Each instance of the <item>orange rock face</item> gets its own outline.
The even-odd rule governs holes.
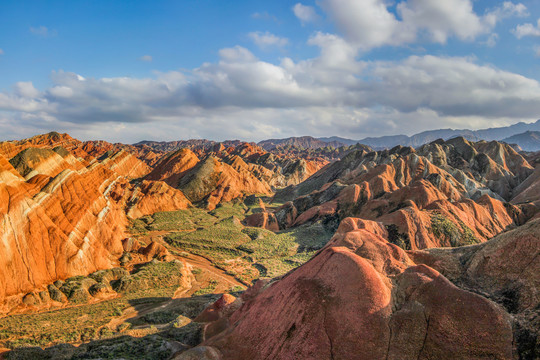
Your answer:
[[[247,226],[264,228],[273,231],[279,231],[279,225],[275,216],[273,213],[265,211],[261,212],[255,213],[245,218],[245,222]]]
[[[246,194],[270,194],[271,190],[269,186],[256,178],[249,170],[240,168],[238,171],[231,166],[218,160],[216,157],[209,156],[187,172],[179,181],[178,188],[183,191],[186,197],[193,203],[203,202],[206,208],[210,210],[214,209],[217,204],[221,202],[226,202],[245,195]]]
[[[140,178],[148,174],[152,169],[145,163],[132,154],[123,150],[113,153],[107,153],[100,158],[100,163],[107,166],[111,170],[124,177],[131,179]]]
[[[179,179],[189,170],[199,163],[199,159],[190,149],[181,149],[169,154],[156,164],[155,168],[145,178],[149,180],[161,180],[173,187],[177,187]]]
[[[78,148],[82,143],[78,140],[73,138],[67,134],[60,134],[56,132],[51,132],[51,133],[35,136],[31,138],[18,141],[12,141],[0,142],[0,154],[9,160],[23,150],[31,147],[36,148],[42,148],[51,149],[55,147],[61,147],[69,151],[77,157],[87,155],[85,151],[80,152]]]
[[[114,184],[117,175],[104,167],[100,166],[81,173],[67,169],[50,180],[41,190],[34,185],[20,180],[9,185],[0,184],[0,193],[1,203],[6,204],[2,209],[2,241],[0,251],[4,254],[0,268],[0,299],[7,300],[11,296],[17,296],[60,279],[75,275],[84,274],[113,266],[122,251],[121,239],[123,238],[126,219],[121,205],[114,202],[108,195],[108,191]]]
[[[10,161],[0,155],[0,238],[0,251],[3,255],[0,259],[0,312],[4,313],[17,306],[27,293],[41,290],[56,280],[78,275],[85,275],[94,271],[115,266],[123,252],[122,239],[126,237],[127,215],[136,217],[158,211],[184,209],[191,205],[180,191],[161,182],[145,181],[131,184],[129,180],[142,177],[150,171],[148,165],[129,152],[122,150],[103,153],[98,159],[92,158],[88,161],[81,157],[77,158],[67,150],[56,146],[62,144],[82,152],[79,141],[60,134],[49,134],[18,142],[0,143],[0,148],[5,153],[13,155]]]
[[[525,159],[508,146],[493,142],[470,143],[463,139],[441,142],[425,145],[416,151],[411,148],[396,147],[395,149],[368,153],[364,151],[349,154],[341,160],[326,167],[299,185],[279,191],[274,198],[280,201],[292,199],[290,203],[274,212],[281,229],[325,219],[351,216],[380,221],[390,228],[389,240],[406,249],[417,249],[467,245],[486,241],[511,226],[522,223],[534,215],[534,205],[527,204],[516,207],[504,202],[511,192],[515,194],[515,203],[533,200],[537,177]]]
[[[162,211],[171,211],[175,210],[186,209],[191,206],[191,202],[187,199],[181,191],[173,188],[161,181],[145,181],[140,184],[135,186],[131,193],[128,204],[133,204],[126,213],[132,218],[136,218]]]
[[[537,319],[525,315],[540,304],[538,289],[540,262],[534,261],[540,254],[540,222],[536,220],[511,232],[499,236],[487,243],[463,248],[459,251],[440,249],[406,252],[386,240],[386,228],[380,223],[350,218],[344,220],[330,243],[309,262],[279,280],[254,286],[243,295],[241,307],[227,318],[226,327],[222,318],[218,320],[224,330],[207,339],[202,345],[219,351],[225,359],[330,359],[478,359],[482,358],[507,359],[534,353],[534,343],[528,339],[538,337]],[[466,290],[473,282],[482,290],[481,295]],[[522,327],[527,327],[529,334],[523,337]],[[464,263],[463,256],[470,260]]]

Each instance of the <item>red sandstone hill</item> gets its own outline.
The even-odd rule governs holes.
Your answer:
[[[389,150],[375,152],[357,151],[349,154],[341,160],[328,165],[300,184],[286,188],[275,195],[275,200],[281,202],[290,201],[276,210],[254,215],[246,220],[249,225],[266,227],[270,224],[277,224],[283,229],[311,222],[354,216],[380,221],[388,227],[391,241],[406,249],[420,249],[434,247],[467,245],[485,241],[510,227],[521,224],[533,215],[536,209],[531,199],[512,206],[508,201],[513,194],[519,203],[519,194],[529,188],[532,193],[535,185],[533,170],[526,160],[507,145],[494,142],[471,143],[463,139],[453,139],[447,142],[437,141],[417,149],[399,147]]]
[[[336,156],[336,161],[295,150],[272,153],[250,143],[213,143],[167,153],[143,144],[134,146],[97,141],[81,142],[64,134],[52,133],[18,141],[0,143],[0,238],[0,313],[20,306],[23,295],[40,290],[55,280],[116,266],[122,253],[128,217],[135,218],[161,211],[199,206],[211,209],[224,202],[254,194],[275,195],[274,201],[285,204],[273,209],[264,206],[246,220],[247,225],[264,227],[276,231],[316,222],[337,233],[331,242],[304,266],[271,283],[259,283],[234,303],[228,300],[216,305],[219,320],[205,326],[206,351],[228,358],[351,358],[351,353],[361,359],[438,358],[513,358],[520,354],[534,353],[538,325],[538,207],[539,171],[511,147],[497,142],[470,142],[461,138],[433,142],[416,149],[404,146],[378,152],[364,147]]]
[[[146,176],[146,179],[151,180],[160,180],[165,182],[171,186],[176,187],[180,178],[184,175],[186,171],[194,167],[199,162],[199,158],[190,149],[181,149],[170,153],[163,157],[161,159],[155,166],[151,173]]]
[[[158,211],[182,209],[191,205],[181,191],[170,187],[162,182],[129,182],[150,173],[151,168],[134,154],[124,150],[107,150],[96,159],[81,149],[81,142],[68,136],[53,133],[17,142],[0,143],[3,154],[12,155],[9,159],[0,154],[0,213],[2,217],[0,251],[3,255],[0,260],[0,312],[6,312],[20,305],[22,297],[27,293],[40,290],[56,280],[76,275],[85,275],[97,270],[116,266],[123,251],[121,240],[126,237],[127,216],[137,217]],[[78,157],[63,147],[59,143],[70,148]]]
[[[0,212],[2,216],[0,252],[5,255],[0,260],[0,295],[1,313],[19,306],[24,294],[39,290],[56,280],[76,275],[81,275],[117,265],[123,251],[121,241],[126,235],[125,231],[129,217],[135,218],[161,211],[187,209],[194,202],[213,210],[218,203],[253,194],[271,195],[273,186],[299,183],[321,167],[309,161],[277,157],[252,144],[238,142],[199,148],[200,157],[186,148],[169,154],[142,144],[136,146],[96,141],[82,142],[67,135],[53,132],[18,141],[0,142]]]
[[[224,301],[213,308],[214,316],[200,319],[210,322],[205,326],[205,343],[180,355],[176,359],[457,359],[533,359],[540,355],[538,308],[540,304],[540,262],[536,261],[540,255],[540,220],[535,220],[482,244],[460,248],[459,250],[439,249],[407,252],[387,241],[389,233],[381,223],[352,218],[346,218],[328,245],[306,264],[279,279],[272,281],[260,281],[235,301]]]
[[[76,156],[86,155],[85,151],[81,153],[77,150],[82,142],[73,138],[67,134],[62,134],[55,132],[50,132],[50,133],[34,136],[34,137],[18,141],[10,141],[0,142],[0,155],[4,156],[5,158],[10,159],[24,149],[32,147],[35,148],[52,148],[60,146],[69,151]]]
[[[271,190],[269,186],[256,178],[249,170],[244,167],[236,169],[212,156],[210,156],[201,161],[194,167],[187,171],[178,183],[178,187],[186,196],[191,202],[196,203],[202,202],[210,210],[214,208],[218,203],[228,201],[246,194],[270,194]]]
[[[233,147],[225,147],[221,142],[211,147],[198,149],[198,155],[187,147],[170,153],[162,157],[155,165],[153,169],[144,179],[151,180],[160,180],[183,191],[191,202],[204,204],[208,209],[213,209],[217,203],[227,201],[250,194],[270,194],[272,188],[298,184],[323,166],[316,162],[295,158],[278,157],[265,151],[261,148],[248,143],[241,143]]]

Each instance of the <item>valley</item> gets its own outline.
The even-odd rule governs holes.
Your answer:
[[[364,358],[435,357],[450,352],[458,358],[489,356],[496,359],[533,358],[538,354],[540,245],[539,153],[516,151],[512,146],[496,141],[471,142],[462,137],[434,141],[416,148],[403,146],[375,151],[364,145],[350,145],[341,148],[279,147],[268,151],[252,143],[195,141],[174,143],[114,144],[98,141],[82,142],[65,134],[51,133],[24,140],[0,143],[0,195],[3,199],[0,282],[3,286],[0,295],[0,345],[4,359],[182,359],[345,358],[354,351]]]

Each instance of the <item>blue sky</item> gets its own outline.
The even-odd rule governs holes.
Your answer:
[[[195,138],[260,140],[266,138],[304,135],[323,136],[336,135],[359,139],[366,136],[413,133],[434,128],[482,128],[540,119],[540,5],[538,1],[447,0],[443,1],[411,0],[226,1],[218,0],[154,1],[17,1],[3,0],[0,4],[0,139],[22,138],[52,130],[67,132],[78,138],[130,142],[146,139],[169,140]]]

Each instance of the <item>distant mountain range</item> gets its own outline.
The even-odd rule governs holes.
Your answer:
[[[540,119],[533,123],[520,122],[510,126],[477,130],[461,129],[442,129],[426,131],[411,136],[401,135],[374,137],[368,137],[358,140],[349,139],[335,136],[317,138],[310,136],[292,137],[280,139],[271,139],[260,141],[257,145],[268,151],[289,147],[295,147],[301,149],[315,149],[329,147],[336,148],[358,144],[364,144],[376,150],[394,147],[398,145],[416,147],[426,144],[438,139],[446,140],[460,136],[472,141],[484,140],[489,141],[495,140],[517,145],[525,151],[540,151]],[[146,145],[161,151],[172,151],[180,148],[207,149],[219,143],[218,142],[204,139],[185,140],[165,142],[147,141],[142,141],[134,145]],[[242,142],[237,140],[228,140],[221,143],[225,146],[236,146]]]
[[[204,139],[189,139],[191,140],[167,141],[150,141],[144,140],[139,142],[133,145],[145,145],[157,150],[164,151],[168,152],[177,150],[181,148],[198,149],[206,150],[211,148],[220,142]],[[220,143],[227,147],[231,147],[238,146],[244,142],[237,140],[228,140]]]
[[[463,129],[459,130],[449,129],[444,129],[425,131],[410,137],[403,135],[376,137],[370,137],[359,140],[360,143],[376,148],[390,148],[399,145],[417,147],[435,140],[441,138],[445,140],[455,137],[461,136],[469,140],[474,141],[484,140],[489,141],[495,140],[499,141],[511,136],[531,131],[540,131],[540,119],[533,123],[528,123],[520,122],[511,126],[476,130]]]
[[[268,151],[273,150],[279,147],[283,147],[290,146],[301,148],[311,148],[313,149],[327,147],[327,146],[336,148],[344,146],[358,143],[358,141],[336,137],[328,138],[316,138],[309,136],[304,136],[300,137],[292,137],[284,139],[270,139],[261,141],[257,145]]]
[[[501,141],[511,144],[517,144],[522,150],[527,151],[536,151],[540,150],[540,131],[526,131],[526,132],[508,137]]]
[[[398,145],[417,147],[441,138],[445,140],[452,138],[461,136],[469,140],[474,141],[484,140],[489,141],[496,140],[519,145],[523,150],[530,151],[535,151],[540,150],[540,142],[535,138],[535,134],[540,132],[540,119],[533,123],[527,123],[521,122],[510,126],[477,130],[461,129],[441,129],[421,132],[412,136],[401,135],[374,137],[369,137],[359,140],[355,140],[338,137],[337,136],[316,138],[308,136],[265,140],[257,144],[267,150],[271,150],[277,147],[294,146],[308,148],[314,148],[330,146],[336,147],[345,146],[349,146],[358,143],[364,144],[376,149],[391,148]]]

